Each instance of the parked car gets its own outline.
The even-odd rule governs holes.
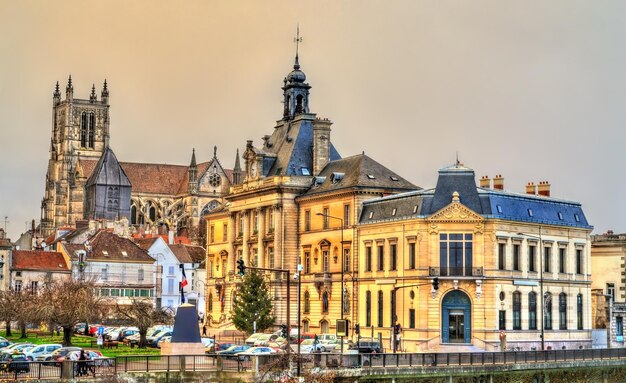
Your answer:
[[[277,334],[264,334],[260,336],[259,336],[254,343],[254,346],[269,346],[269,342],[274,342],[281,337]]]
[[[254,345],[256,341],[260,336],[265,335],[264,333],[255,333],[253,334],[245,340],[245,344],[252,346],[254,346]]]
[[[233,346],[237,346],[236,344],[232,343],[219,343],[215,349],[215,352],[219,353],[220,351],[224,351],[232,347]]]
[[[0,371],[13,372],[24,372],[28,373],[30,370],[30,365],[24,354],[18,353],[13,354],[3,354],[0,358]]]
[[[304,339],[300,345],[300,353],[307,354],[305,353],[324,352],[330,351],[335,347],[333,346],[329,347],[329,345],[317,342],[316,344],[314,339]],[[293,352],[297,352],[298,348],[298,344],[293,344],[289,346]]]
[[[0,352],[1,353],[8,354],[12,354],[20,352],[29,347],[35,346],[31,343],[15,343],[5,348],[3,348]]]
[[[308,339],[313,339],[315,338],[315,334],[313,333],[301,333],[300,335],[299,342],[300,344],[303,340]],[[290,344],[295,344],[298,337],[296,332],[296,334],[292,334],[290,337]]]
[[[160,348],[161,348],[163,343],[167,343],[171,342],[171,336],[164,336],[166,337],[162,337],[157,343],[157,347]]]
[[[349,349],[356,350],[360,353],[382,353],[383,351],[382,347],[378,340],[369,338],[360,338],[357,343],[353,343]]]
[[[173,331],[169,330],[165,330],[160,332],[155,336],[148,339],[148,345],[152,346],[153,347],[157,347],[159,340],[166,336],[172,336]]]
[[[217,351],[217,355],[228,359],[235,358],[236,358],[236,354],[247,351],[251,347],[248,345],[231,345],[231,346],[224,350]]]
[[[102,355],[102,353],[98,351],[92,350],[85,350],[85,355],[87,360],[91,361],[93,365],[98,366],[105,366],[109,367],[113,365],[113,360]],[[76,351],[71,351],[67,354],[65,358],[73,359],[78,360],[80,356],[80,350],[74,350]]]
[[[251,356],[260,355],[268,355],[277,353],[278,351],[270,347],[251,347],[245,351],[241,352],[235,355],[241,360],[250,360]]]
[[[49,354],[43,354],[37,357],[35,361],[47,362],[43,364],[51,364],[55,365],[60,366],[65,359],[68,353],[74,351],[79,351],[82,349],[78,347],[63,347],[56,350]]]
[[[0,337],[0,350],[13,344],[13,343],[4,338]]]
[[[43,345],[38,345],[31,348],[23,352],[29,361],[34,361],[37,356],[44,354],[49,354],[63,346],[60,344],[41,344]]]
[[[327,334],[321,334],[317,336],[318,341],[323,344],[326,343],[337,341],[338,337],[334,334],[330,334],[326,333]]]

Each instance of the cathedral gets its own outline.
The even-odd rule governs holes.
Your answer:
[[[242,172],[237,151],[234,169],[225,169],[217,157],[217,148],[213,147],[213,158],[198,164],[194,148],[189,165],[175,165],[148,163],[119,162],[109,144],[110,133],[109,90],[105,80],[98,100],[94,84],[89,99],[74,98],[71,75],[66,86],[65,99],[62,101],[58,81],[53,96],[53,113],[49,163],[46,175],[45,192],[41,207],[41,230],[46,237],[62,227],[74,227],[82,220],[112,220],[127,219],[137,232],[172,230],[197,242],[204,230],[200,230],[200,217],[222,206],[230,187],[241,182]]]

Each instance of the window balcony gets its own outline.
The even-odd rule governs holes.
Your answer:
[[[480,277],[484,276],[483,267],[434,267],[429,267],[429,276],[454,277]]]

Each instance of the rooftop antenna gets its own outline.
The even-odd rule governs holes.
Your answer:
[[[456,151],[456,166],[459,166],[460,164],[459,158],[458,151]]]
[[[5,216],[4,219],[4,231],[6,234],[7,230],[7,224],[9,223],[8,216]]]

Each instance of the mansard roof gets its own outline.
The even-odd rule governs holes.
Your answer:
[[[313,124],[315,115],[311,114],[300,114],[295,120],[287,122],[284,121],[276,127],[272,135],[265,143],[262,151],[268,155],[268,161],[263,164],[264,170],[264,176],[284,175],[289,176],[300,176],[312,174],[313,168]],[[333,161],[340,159],[341,157],[331,142],[330,155],[330,160]],[[302,169],[308,169],[310,174],[303,174]]]
[[[89,177],[86,183],[86,187],[94,185],[107,185],[126,186],[131,187],[131,183],[121,166],[112,150],[108,146],[98,161],[93,172]]]
[[[367,189],[381,189],[396,192],[420,189],[419,187],[413,184],[381,164],[364,154],[360,154],[329,162],[314,181],[312,188],[305,194],[309,195],[336,190],[352,188]]]
[[[365,201],[361,212],[360,223],[365,224],[377,222],[409,219],[414,218],[427,218],[451,203],[454,191],[459,193],[460,203],[484,217],[503,220],[589,229],[594,228],[588,223],[580,203],[548,197],[477,187],[474,178],[474,171],[468,168],[453,165],[440,171],[436,188],[404,193]]]
[[[58,252],[34,250],[16,250],[12,252],[12,261],[11,270],[27,270],[47,272],[69,272],[70,268],[62,254]]]

